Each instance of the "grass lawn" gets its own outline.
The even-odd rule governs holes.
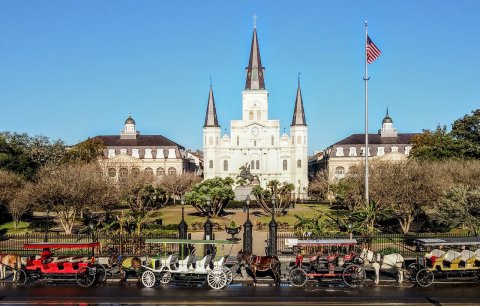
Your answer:
[[[326,213],[330,214],[335,215],[336,212],[331,210],[329,206],[325,205],[305,204],[297,204],[294,209],[290,209],[286,215],[276,217],[276,221],[283,223],[287,222],[292,227],[297,221],[296,215],[312,218],[316,213],[317,215]],[[265,215],[257,219],[257,222],[269,223],[271,219],[271,216]],[[326,219],[326,216],[322,215],[322,219]]]
[[[19,225],[17,230],[14,229],[14,224],[13,222],[9,222],[1,224],[0,226],[0,230],[5,230],[10,234],[19,234],[28,232],[28,228],[29,224],[28,222],[20,221]]]

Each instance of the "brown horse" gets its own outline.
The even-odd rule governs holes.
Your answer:
[[[0,279],[3,279],[2,280],[6,278],[6,268],[8,267],[12,269],[13,271],[13,281],[17,281],[17,269],[21,269],[21,259],[19,255],[15,254],[0,254]]]
[[[240,250],[237,256],[237,262],[241,265],[243,264],[248,266],[252,272],[254,285],[255,286],[257,282],[256,273],[258,271],[271,271],[273,275],[275,286],[279,286],[281,279],[281,264],[277,256],[259,256],[255,255],[250,252]]]

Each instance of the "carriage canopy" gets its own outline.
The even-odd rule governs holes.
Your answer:
[[[97,242],[88,243],[74,242],[67,242],[63,243],[57,242],[43,242],[39,243],[25,243],[23,246],[24,249],[34,249],[55,248],[77,249],[99,247],[101,243]]]
[[[150,244],[193,244],[214,245],[225,245],[236,244],[236,242],[234,242],[226,240],[199,240],[179,239],[175,239],[161,238],[159,239],[147,239],[146,238],[145,243]]]
[[[301,239],[293,238],[291,239],[285,239],[285,244],[290,247],[297,246],[349,246],[358,244],[356,239]]]
[[[414,239],[414,243],[420,246],[430,247],[441,246],[480,246],[480,237],[456,237],[454,238],[428,238]]]

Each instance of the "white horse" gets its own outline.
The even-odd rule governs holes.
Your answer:
[[[21,269],[21,259],[19,255],[15,254],[0,254],[0,279],[3,279],[2,280],[6,278],[6,268],[8,267],[12,269],[13,273],[13,281],[15,282],[17,279],[17,269]]]
[[[394,269],[398,272],[398,282],[401,283],[403,282],[403,272],[402,268],[404,263],[404,259],[402,255],[397,253],[393,253],[388,255],[382,256],[378,253],[376,254],[372,251],[367,249],[363,249],[359,257],[363,262],[363,267],[371,266],[375,271],[376,280],[375,278],[375,284],[379,284],[379,278],[380,270],[384,271]]]

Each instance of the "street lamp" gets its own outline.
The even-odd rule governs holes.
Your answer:
[[[250,202],[251,201],[249,195],[247,195],[245,199],[245,202],[243,208],[243,212],[244,212],[248,211]]]
[[[46,213],[45,230],[44,238],[44,242],[48,242],[48,238],[49,222],[49,208],[47,205]]]
[[[95,242],[94,232],[95,224],[94,220],[92,219],[91,219],[88,224],[89,228],[90,228],[91,238],[91,242]],[[92,247],[91,252],[93,258],[94,255],[94,247]]]
[[[347,226],[348,228],[349,235],[349,239],[352,239],[353,238],[352,227],[352,223],[349,222]]]

